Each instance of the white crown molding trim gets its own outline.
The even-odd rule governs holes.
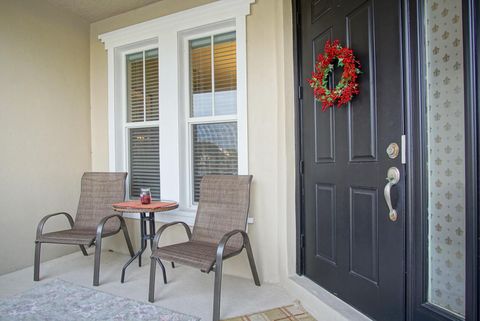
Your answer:
[[[118,47],[136,42],[158,37],[158,34],[162,32],[162,29],[168,28],[168,30],[177,32],[208,24],[248,15],[250,14],[250,6],[256,0],[218,0],[218,1],[161,17],[126,27],[110,32],[99,35],[98,37],[105,45],[106,49]]]

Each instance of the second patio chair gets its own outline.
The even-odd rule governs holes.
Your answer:
[[[77,213],[74,222],[72,217],[68,213],[62,212],[48,215],[43,218],[38,225],[35,243],[34,274],[34,281],[39,281],[41,243],[49,243],[79,245],[83,255],[88,256],[85,247],[95,245],[93,286],[99,285],[99,277],[101,246],[102,238],[113,235],[122,230],[131,256],[134,254],[132,246],[124,219],[120,214],[114,212],[112,208],[112,204],[118,202],[123,201],[125,196],[125,182],[127,173],[91,172],[87,172],[82,176],[81,185],[81,193]],[[47,220],[56,215],[65,215],[68,221],[71,229],[48,233],[43,234],[43,228]]]
[[[245,248],[247,253],[255,284],[260,286],[253,255],[246,229],[248,216],[250,193],[250,188],[252,176],[240,176],[227,175],[223,176],[205,176],[202,180],[200,188],[200,199],[192,235],[189,226],[182,222],[175,222],[163,225],[158,231],[154,240],[154,250],[151,256],[150,283],[149,288],[149,301],[154,302],[156,262],[162,268],[164,283],[167,283],[164,265],[161,260],[182,264],[200,269],[203,273],[215,272],[213,320],[218,321],[220,316],[220,303],[223,260],[239,254]],[[190,241],[163,247],[157,247],[161,235],[167,228],[176,224],[183,224]]]

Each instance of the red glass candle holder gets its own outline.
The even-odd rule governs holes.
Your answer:
[[[151,193],[150,188],[141,188],[140,196],[140,200],[142,204],[150,204],[151,202]]]

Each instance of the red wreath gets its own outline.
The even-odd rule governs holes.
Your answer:
[[[338,108],[352,100],[353,96],[359,94],[359,86],[357,80],[358,75],[362,72],[360,70],[361,66],[360,63],[353,54],[353,51],[349,48],[344,48],[340,45],[338,39],[333,42],[327,41],[325,46],[324,53],[318,55],[315,66],[315,70],[312,74],[312,78],[308,79],[309,84],[313,89],[315,99],[322,103],[322,111],[326,111],[326,109],[336,104]],[[328,87],[328,76],[334,69],[334,62],[337,61],[337,67],[343,67],[342,77],[335,88],[331,91]]]

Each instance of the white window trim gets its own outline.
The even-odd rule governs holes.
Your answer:
[[[122,73],[123,63],[122,56],[132,49],[142,50],[148,46],[157,47],[159,52],[159,108],[160,118],[158,122],[160,134],[160,174],[162,198],[178,200],[180,204],[179,209],[171,212],[157,214],[157,219],[163,222],[181,220],[193,226],[195,210],[190,199],[185,199],[185,194],[190,195],[190,191],[185,192],[185,188],[192,189],[183,170],[188,157],[185,150],[188,146],[184,140],[189,138],[182,129],[185,123],[185,108],[189,108],[183,92],[187,86],[182,69],[184,54],[184,35],[193,34],[197,35],[206,28],[213,29],[215,25],[231,22],[236,33],[237,49],[237,113],[236,117],[238,132],[238,174],[248,174],[247,94],[246,71],[246,15],[250,14],[250,4],[256,0],[219,0],[215,2],[151,20],[100,35],[99,39],[105,44],[108,60],[108,106],[109,170],[115,171],[128,169],[126,155],[123,149],[123,159],[119,159],[119,151],[126,147],[126,129],[119,135],[123,135],[123,142],[117,142],[119,124],[126,124],[126,113],[121,110],[125,108],[126,100],[122,90],[125,79],[115,79],[116,73]],[[127,217],[139,218],[135,214]],[[178,111],[172,114],[172,108]]]

